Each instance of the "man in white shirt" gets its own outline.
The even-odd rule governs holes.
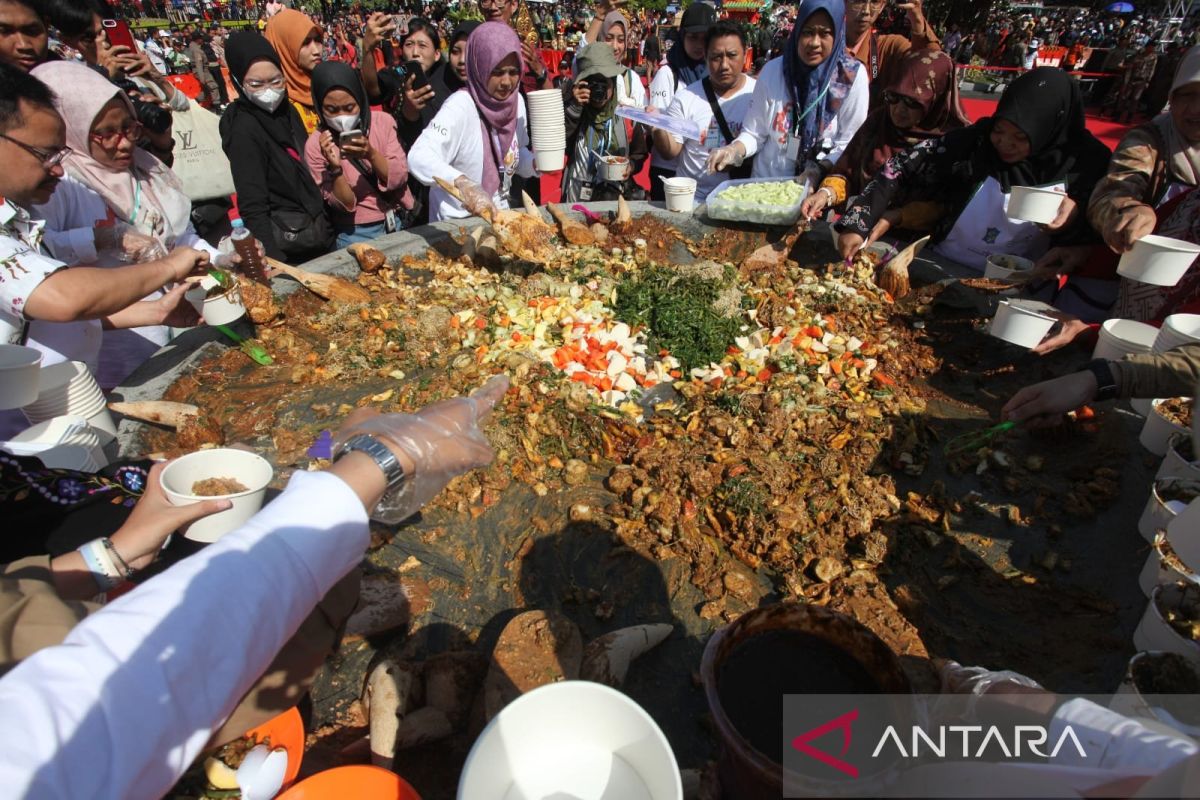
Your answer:
[[[731,144],[741,130],[743,117],[748,109],[756,80],[745,75],[743,69],[747,44],[743,29],[732,22],[722,21],[711,26],[707,32],[706,51],[708,77],[692,83],[675,94],[667,115],[694,121],[702,134],[699,142],[684,139],[662,129],[654,129],[653,134],[656,153],[668,159],[676,159],[677,175],[697,180],[697,201],[701,201],[718,185],[732,176],[727,172],[708,173],[707,166],[709,153],[719,147]],[[716,114],[717,109],[724,119],[724,126]]]

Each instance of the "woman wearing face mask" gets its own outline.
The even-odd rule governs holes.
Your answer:
[[[767,63],[759,76],[743,128],[735,142],[710,153],[709,170],[716,173],[741,164],[746,157],[754,156],[753,177],[783,177],[803,174],[814,187],[840,157],[866,117],[869,103],[868,81],[865,69],[845,51],[845,11],[843,0],[803,0],[782,56]]]
[[[297,264],[328,252],[335,239],[320,191],[303,156],[308,136],[297,110],[287,101],[286,82],[279,57],[264,37],[254,32],[244,31],[231,34],[226,45],[226,58],[231,77],[240,95],[224,112],[220,125],[223,149],[229,159],[243,221],[271,257]]]
[[[1083,213],[1093,189],[1107,168],[1111,151],[1086,130],[1079,86],[1060,69],[1044,67],[1022,75],[1005,91],[993,116],[939,138],[927,140],[888,160],[837,224],[840,252],[849,259],[867,241],[876,239],[898,220],[890,210],[910,201],[939,201],[943,210],[933,230],[936,250],[946,257],[983,272],[989,255],[1000,253],[1039,259],[1051,245],[1083,245],[1099,241]],[[1064,192],[1058,218],[1046,226],[1010,219],[1006,214],[1010,190],[1014,185],[1052,187]]]
[[[136,147],[143,130],[125,93],[84,64],[58,61],[41,65],[32,72],[55,92],[55,104],[66,125],[66,139],[70,152],[63,163],[66,173],[48,202],[36,210],[46,220],[45,242],[56,258],[68,263],[113,266],[159,258],[175,247],[186,246],[208,251],[214,259],[218,253],[197,235],[190,221],[191,204],[177,176],[158,159]],[[169,326],[182,327],[198,323],[196,311],[182,296],[187,287],[181,284],[167,292],[157,292],[106,320],[96,378],[105,390],[116,386],[171,338]]]
[[[394,118],[384,112],[371,110],[367,102],[366,91],[354,70],[341,62],[327,62],[317,66],[313,73],[313,103],[322,115],[322,126],[308,137],[305,149],[307,163],[326,200],[334,211],[333,220],[339,248],[357,242],[369,241],[399,229],[396,213],[412,206],[412,197],[405,191],[408,169],[404,152],[397,137]]]
[[[859,193],[888,159],[921,142],[970,124],[960,104],[954,61],[941,51],[918,50],[902,54],[894,71],[897,76],[883,93],[884,105],[872,113],[855,135],[841,158],[822,182],[819,189],[805,200],[802,211],[809,220],[815,218],[831,206],[839,206]]]
[[[271,17],[264,31],[264,35],[277,54],[281,70],[285,78],[288,98],[299,114],[307,133],[313,132],[320,123],[320,116],[311,104],[312,100],[311,75],[317,64],[321,62],[323,46],[321,28],[302,12],[286,9]]]
[[[440,112],[420,136],[408,155],[410,172],[426,186],[433,184],[435,176],[455,184],[466,196],[467,205],[475,209],[489,205],[506,209],[512,176],[534,177],[533,155],[529,148],[525,107],[518,90],[522,73],[521,44],[515,32],[503,22],[484,22],[470,34],[467,47],[467,86],[447,99]],[[430,188],[430,220],[466,217],[471,212],[437,186]]]

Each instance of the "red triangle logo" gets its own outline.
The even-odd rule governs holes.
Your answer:
[[[839,755],[844,756],[850,747],[852,736],[851,724],[858,718],[859,711],[855,709],[793,738],[791,745],[794,749],[853,778],[857,778],[859,774],[857,767],[812,746],[808,743],[819,738],[834,730],[842,730],[842,747]]]

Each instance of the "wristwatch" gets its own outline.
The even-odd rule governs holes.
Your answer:
[[[389,493],[403,483],[407,476],[403,467],[393,452],[377,438],[369,434],[358,434],[346,441],[334,456],[334,463],[348,452],[355,451],[361,452],[371,457],[376,463],[384,474],[387,484],[387,489],[385,493]]]
[[[1084,368],[1093,373],[1097,383],[1097,389],[1094,400],[1103,401],[1117,398],[1119,394],[1119,387],[1116,381],[1109,363],[1106,359],[1093,359]]]

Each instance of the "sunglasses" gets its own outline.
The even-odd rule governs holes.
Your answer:
[[[887,104],[892,105],[900,103],[910,110],[919,111],[923,110],[921,104],[917,101],[909,97],[898,94],[890,90],[883,91],[883,99]]]

